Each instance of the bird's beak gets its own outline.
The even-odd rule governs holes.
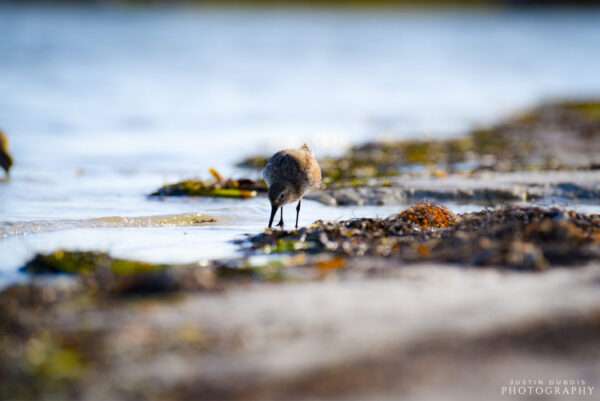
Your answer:
[[[271,207],[272,208],[269,223],[268,228],[270,228],[272,227],[272,223],[276,213],[278,209],[278,207],[272,204]]]

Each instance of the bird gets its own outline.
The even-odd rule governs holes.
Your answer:
[[[6,135],[0,130],[0,165],[5,171],[7,177],[9,176],[10,170],[13,164],[13,161],[8,149],[8,139]]]
[[[268,195],[271,207],[271,212],[268,227],[271,228],[273,221],[278,209],[281,209],[280,222],[276,225],[283,229],[283,205],[298,201],[296,208],[296,221],[295,228],[298,229],[298,224],[302,198],[308,190],[320,188],[321,184],[321,169],[313,153],[307,144],[305,144],[298,149],[285,149],[276,153],[268,160],[267,164],[262,173],[264,179],[268,187]]]

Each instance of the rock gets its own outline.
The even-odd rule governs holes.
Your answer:
[[[322,190],[308,198],[330,205],[389,205],[423,201],[442,202],[467,202],[493,206],[513,202],[536,201],[600,201],[600,173],[596,171],[581,171],[577,172],[557,172],[489,173],[466,176],[453,175],[443,179],[429,178],[401,178],[387,179],[383,182],[373,181],[370,185],[355,187],[337,188],[333,187]]]
[[[213,177],[213,181],[192,179],[166,185],[149,195],[155,197],[181,196],[220,197],[246,199],[255,197],[260,192],[266,192],[267,188],[266,183],[261,180],[253,180],[245,178],[237,179],[224,179],[218,171],[210,168],[210,172]]]

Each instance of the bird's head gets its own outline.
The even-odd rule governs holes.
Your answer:
[[[290,186],[282,183],[274,183],[269,187],[269,191],[268,193],[270,202],[273,207],[280,207],[289,202],[289,201],[292,196],[292,191]]]

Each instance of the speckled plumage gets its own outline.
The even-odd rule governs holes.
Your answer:
[[[296,227],[300,208],[300,202],[304,194],[312,188],[319,188],[321,184],[321,170],[315,156],[307,145],[303,145],[300,149],[287,149],[278,152],[271,157],[263,171],[263,176],[269,187],[269,198],[272,208],[272,212],[269,227],[271,226],[274,213],[285,204],[299,201],[297,209]],[[283,226],[283,220],[282,218],[279,225]]]

